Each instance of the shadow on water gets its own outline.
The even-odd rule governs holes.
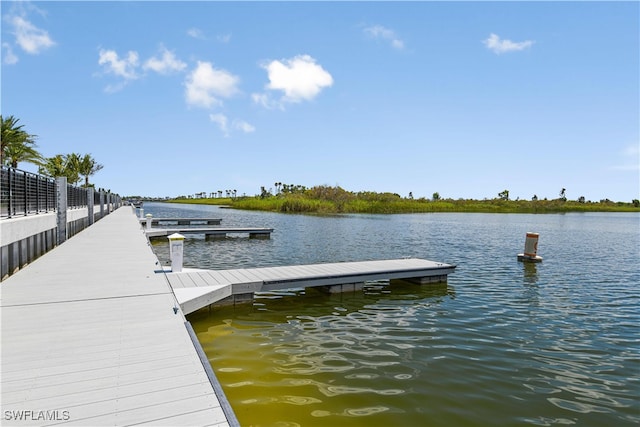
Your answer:
[[[288,290],[259,293],[255,295],[254,301],[233,306],[216,306],[206,307],[189,315],[188,319],[195,324],[202,322],[219,320],[229,316],[233,318],[249,316],[254,318],[263,317],[271,322],[285,322],[294,314],[313,316],[320,316],[331,313],[337,305],[341,307],[342,314],[353,313],[364,308],[368,305],[375,304],[411,303],[416,301],[426,305],[436,305],[448,298],[455,299],[455,289],[445,282],[421,285],[402,280],[367,282],[363,290],[352,292],[328,294],[317,288],[299,288]]]

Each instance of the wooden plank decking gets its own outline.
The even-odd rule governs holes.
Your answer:
[[[174,311],[176,300],[164,275],[156,273],[156,259],[131,208],[124,206],[46,254],[0,284],[1,328],[0,370],[2,425],[143,425],[199,425],[218,426],[237,425],[237,421],[217,387],[209,378],[208,365],[203,365],[180,310]]]
[[[203,234],[207,236],[218,236],[222,237],[228,234],[249,234],[250,237],[269,237],[273,230],[272,228],[244,227],[225,228],[219,227],[207,227],[203,228],[189,227],[178,228],[173,227],[169,228],[154,228],[144,231],[149,238],[154,238],[168,236],[175,233],[184,234]]]
[[[446,276],[454,271],[455,265],[414,258],[405,259],[382,260],[271,267],[223,270],[188,270],[178,273],[168,273],[167,276],[183,312],[187,314],[228,297],[234,295],[293,288],[338,285],[390,279],[421,279],[425,281],[446,281]]]

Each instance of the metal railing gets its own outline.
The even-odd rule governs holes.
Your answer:
[[[87,206],[87,192],[86,188],[79,188],[74,186],[70,184],[67,184],[67,208],[76,208],[83,207]]]
[[[0,218],[9,218],[47,212],[56,211],[57,205],[57,184],[55,179],[10,167],[2,166],[0,176]],[[88,189],[67,184],[67,207],[71,209],[86,207],[88,203]],[[101,189],[94,191],[93,205],[100,205],[100,195],[110,194],[112,203],[119,203],[121,199],[117,194],[112,194]]]
[[[2,166],[0,177],[0,217],[5,217],[9,218],[14,216],[51,211],[55,211],[56,207],[56,184],[54,179],[17,169]]]

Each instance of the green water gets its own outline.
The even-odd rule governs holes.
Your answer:
[[[211,268],[297,264],[413,256],[459,265],[446,285],[414,285],[403,283],[369,283],[364,292],[328,296],[312,290],[260,296],[253,305],[199,312],[188,317],[242,426],[502,426],[533,425],[634,426],[640,424],[640,341],[639,336],[640,216],[631,214],[504,215],[498,214],[438,214],[323,218],[219,211],[226,226],[234,221],[249,226],[270,226],[276,230],[270,241],[231,239],[215,242],[193,239],[185,249],[190,265]],[[539,264],[524,264],[516,260],[528,231],[540,232],[538,252],[545,260]],[[162,259],[165,247],[153,247]],[[185,210],[197,217],[206,212]]]

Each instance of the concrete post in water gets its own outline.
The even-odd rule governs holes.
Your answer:
[[[94,191],[93,187],[88,187],[87,190],[87,205],[88,211],[87,213],[88,217],[88,225],[90,225],[94,224]]]
[[[178,233],[174,233],[168,237],[169,241],[170,256],[171,262],[171,272],[182,272],[183,259],[184,237]]]
[[[141,206],[141,208],[139,208],[139,217],[140,219],[144,218],[144,210]]]
[[[146,230],[151,230],[152,220],[152,214],[147,214],[146,217]]]
[[[66,241],[67,235],[67,177],[56,177],[56,186],[57,192],[56,205],[57,213],[56,211],[57,229],[57,244],[59,245]]]
[[[539,234],[537,233],[527,232],[526,235],[525,246],[523,254],[518,254],[517,258],[520,261],[541,262],[543,258],[537,255],[537,249]]]

